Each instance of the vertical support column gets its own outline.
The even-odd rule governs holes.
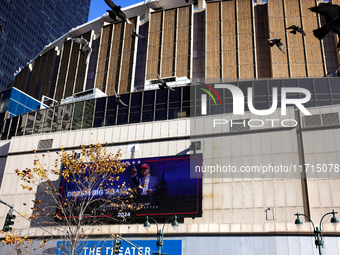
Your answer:
[[[252,2],[252,21],[253,37],[253,41],[254,49],[253,47],[254,57],[254,70],[255,78],[258,78],[257,57],[256,37],[255,20],[255,12],[254,7],[255,5],[253,1]]]
[[[187,78],[192,79],[193,75],[193,45],[194,35],[193,37],[194,29],[193,31],[194,23],[194,7],[192,4],[191,9],[191,14],[190,21],[191,19],[190,28],[190,50],[189,55],[190,55],[189,59],[190,63],[189,68],[189,74],[191,76]],[[204,7],[205,5],[205,1],[201,1],[204,2]]]
[[[75,77],[73,83],[72,88],[73,86],[71,96],[75,93],[76,82],[78,74],[79,68],[80,58],[79,54],[82,54],[79,51],[78,49],[77,65],[76,63],[76,65],[74,77]],[[79,43],[79,50],[82,46],[81,43],[80,45]],[[83,38],[83,36],[80,37]]]
[[[135,37],[133,49],[134,49],[133,56],[132,68],[131,77],[130,92],[133,92],[134,90],[135,79],[136,65],[137,56],[138,44],[138,37]],[[135,32],[139,34],[140,17],[138,15],[136,18],[136,23],[132,25],[135,26]]]
[[[240,76],[240,56],[239,37],[239,30],[238,13],[238,2],[240,1],[235,1],[235,13],[236,29],[236,50],[237,54],[236,55],[237,59],[236,64],[237,62],[237,77],[239,80]]]
[[[161,29],[160,34],[161,32],[160,39],[160,51],[158,67],[158,74],[159,74],[161,78],[162,76],[162,64],[163,52],[163,48],[164,26],[164,11],[162,11],[161,24]]]
[[[219,55],[220,53],[220,76],[222,81],[224,77],[223,73],[223,65],[224,61],[223,54],[223,39],[222,35],[223,33],[223,29],[222,14],[223,16],[222,9],[222,2],[220,2],[220,8],[219,6],[220,16],[219,25],[220,29],[219,38],[220,50]],[[226,78],[228,78],[227,76]]]
[[[148,25],[147,46],[146,58],[145,63],[146,61],[145,68],[144,81],[144,85],[145,87],[147,77],[148,67],[149,53],[150,37],[150,33],[151,21],[152,23],[150,9],[149,7],[145,12],[145,18],[148,22]]]
[[[117,88],[118,89],[114,88],[117,93],[117,94],[124,93],[126,92],[120,91],[121,78],[122,68],[121,69],[122,65],[124,56],[124,45],[125,39],[124,34],[125,36],[126,27],[127,23],[125,22],[124,21],[122,27],[123,33],[122,31],[123,36],[122,41],[122,46],[120,54],[121,54],[120,61],[119,67],[120,65],[118,77],[115,79],[118,80]]]
[[[306,77],[309,77],[307,65],[307,61],[306,48],[305,36],[302,36],[303,44],[304,55],[305,65]],[[301,0],[299,0],[299,9],[300,13],[301,25],[302,29],[304,29],[304,23],[302,17],[302,9],[301,11],[302,7]],[[324,63],[325,63],[324,53],[323,55]]]
[[[65,82],[68,76],[69,64],[70,64],[69,57],[71,55],[72,51],[72,42],[68,42],[71,40],[67,40],[69,41],[64,42],[62,51],[61,56],[58,73],[57,77],[55,90],[54,95],[54,99],[58,101],[64,98],[65,86]],[[61,81],[60,76],[62,70],[60,69],[64,68],[65,62],[63,61],[67,61],[66,68],[65,76],[63,81]],[[69,43],[70,45],[69,53],[68,58],[67,56],[65,52],[66,51],[65,46],[66,43]],[[57,93],[55,92],[60,91],[60,98],[56,98]],[[59,87],[62,86],[62,88]],[[68,59],[63,59],[66,58]]]
[[[179,8],[176,8],[176,12],[175,19],[176,17],[175,33],[175,40],[174,55],[173,54],[174,58],[174,66],[173,75],[176,76],[177,76],[177,53],[178,37],[178,26],[179,28],[178,24]]]
[[[301,177],[302,194],[304,214],[311,216],[310,215],[310,206],[309,202],[308,185],[308,180],[306,174],[305,163],[305,159],[304,154],[305,156],[303,145],[302,129],[301,122],[301,118],[300,111],[298,110],[296,111],[295,112],[295,120],[296,120],[298,124],[296,127],[297,140],[298,150],[299,162],[302,168]]]
[[[86,65],[85,70],[84,80],[83,87],[83,91],[87,90],[86,89],[86,85],[88,73],[88,71],[90,64],[90,58],[89,61]],[[89,44],[92,50],[92,44],[94,35],[94,31],[92,30],[91,32]]]
[[[292,77],[291,71],[290,60],[289,45],[287,33],[289,32],[285,29],[287,28],[286,19],[285,2],[285,0],[282,0],[283,11],[283,15],[284,19],[283,18],[284,23],[285,33],[285,37],[286,45],[284,45],[284,47],[286,50],[287,59],[288,75],[290,77]]]

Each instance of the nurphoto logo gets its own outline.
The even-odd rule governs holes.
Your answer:
[[[220,97],[215,89],[227,89],[231,92],[233,100],[233,115],[244,115],[245,96],[240,88],[234,85],[228,84],[216,84],[213,86],[203,83],[202,84],[212,91],[212,93],[208,90],[204,88],[199,88],[208,94],[201,94],[202,105],[201,103],[201,115],[207,115],[207,95],[211,96],[216,106],[217,104],[213,94],[217,97],[221,106],[223,106],[222,102]],[[287,105],[294,105],[305,115],[311,115],[311,113],[302,105],[308,102],[311,98],[311,92],[304,88],[292,87],[282,87],[281,90],[281,115],[286,117],[287,111]],[[272,99],[273,101],[271,107],[268,109],[263,109],[259,110],[255,109],[253,99],[253,88],[248,86],[247,91],[247,104],[249,111],[255,115],[262,116],[270,115],[276,111],[278,104],[278,88],[274,87],[272,89]],[[285,127],[294,127],[298,124],[295,119],[285,119],[281,120],[281,125]],[[250,119],[247,124],[251,127],[260,127],[264,125],[264,121],[259,119]],[[220,119],[215,119],[213,122],[213,128],[217,125],[223,125],[229,123],[233,126],[232,120]],[[287,98],[288,93],[298,93],[306,95],[304,98]],[[271,122],[273,128],[275,121],[280,121],[279,119],[268,119],[267,121]],[[293,125],[288,125],[289,122],[293,122]],[[243,124],[238,121],[237,124]],[[245,125],[245,121],[242,123]],[[255,126],[254,122],[257,123]]]

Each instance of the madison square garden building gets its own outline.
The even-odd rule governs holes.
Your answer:
[[[321,3],[313,0],[269,0],[265,2],[245,0],[207,1],[160,0],[142,2],[123,9],[133,24],[112,20],[107,14],[74,29],[50,44],[18,74],[8,87],[0,104],[1,114],[0,168],[1,174],[0,199],[9,203],[20,213],[31,214],[31,201],[35,199],[36,190],[29,192],[23,190],[14,170],[33,166],[34,156],[50,153],[45,163],[52,168],[57,152],[63,147],[66,151],[79,151],[79,145],[97,141],[102,144],[109,143],[108,150],[114,153],[121,148],[123,161],[131,164],[121,178],[130,183],[132,164],[139,170],[144,163],[150,166],[151,175],[159,179],[159,196],[149,207],[133,212],[112,213],[113,217],[127,216],[127,223],[104,222],[92,233],[81,254],[112,254],[112,234],[118,234],[141,247],[146,255],[156,251],[156,226],[152,223],[149,232],[142,226],[147,216],[155,218],[161,227],[170,216],[178,216],[179,227],[175,230],[168,224],[164,229],[164,245],[162,251],[169,254],[245,254],[319,254],[314,242],[313,227],[306,217],[299,216],[304,223],[300,229],[295,223],[297,213],[307,215],[317,224],[326,213],[340,211],[340,115],[340,79],[333,75],[339,67],[338,36],[331,32],[321,41],[313,36],[313,30],[325,25],[325,20],[307,9]],[[322,231],[324,244],[322,250],[326,254],[340,254],[340,229],[330,223],[333,213],[323,218]],[[18,215],[13,228],[16,234],[38,239],[30,249],[36,248],[44,230],[52,231],[54,227],[45,226],[41,229]],[[46,108],[33,106],[31,111],[18,111],[26,97],[40,102],[43,96],[58,101],[58,105],[46,100]],[[77,37],[85,38],[93,49],[88,64],[80,51],[80,45],[70,39]],[[58,254],[57,245],[62,239],[56,235],[39,254]],[[268,38],[281,38],[285,53],[269,45]],[[136,249],[123,242],[120,254],[138,254]],[[159,90],[157,75],[161,76],[173,90]],[[286,28],[292,25],[302,27],[306,35],[290,33]],[[0,206],[1,223],[5,221],[8,207]],[[116,104],[115,91],[127,106]],[[145,38],[131,36],[134,30]],[[6,253],[10,248],[4,245],[1,252]],[[18,96],[17,90],[27,94],[22,97]]]

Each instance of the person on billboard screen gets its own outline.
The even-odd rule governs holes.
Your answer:
[[[155,205],[155,195],[159,186],[159,182],[158,178],[150,175],[150,168],[148,164],[144,163],[140,168],[142,176],[140,177],[137,176],[137,170],[135,166],[133,166],[132,171],[132,182],[138,187],[138,191],[139,203],[147,204],[148,203],[151,205]]]

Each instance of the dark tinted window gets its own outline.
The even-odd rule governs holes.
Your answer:
[[[104,126],[104,118],[106,103],[107,97],[102,97],[104,98],[100,98],[96,99],[96,105],[95,109],[94,120],[93,127],[99,127]]]
[[[321,78],[319,79],[315,78],[314,81],[315,93],[329,93],[329,88],[328,79],[326,78]]]
[[[62,124],[62,130],[70,130],[71,126],[72,116],[73,112],[73,108],[74,104],[67,104],[69,105],[65,105],[64,110],[64,112]]]
[[[127,124],[128,122],[128,113],[129,107],[123,106],[124,105],[119,105],[118,107],[117,124],[118,125]],[[130,101],[130,94],[122,94],[124,95],[120,95],[120,99],[127,105],[129,105]]]
[[[82,125],[82,121],[84,106],[84,100],[83,102],[79,102],[75,103],[73,116],[72,123],[72,130],[80,129]]]
[[[91,128],[92,126],[93,117],[94,107],[95,100],[93,99],[91,100],[89,100],[85,101],[85,108],[84,113],[83,124],[82,128]]]

